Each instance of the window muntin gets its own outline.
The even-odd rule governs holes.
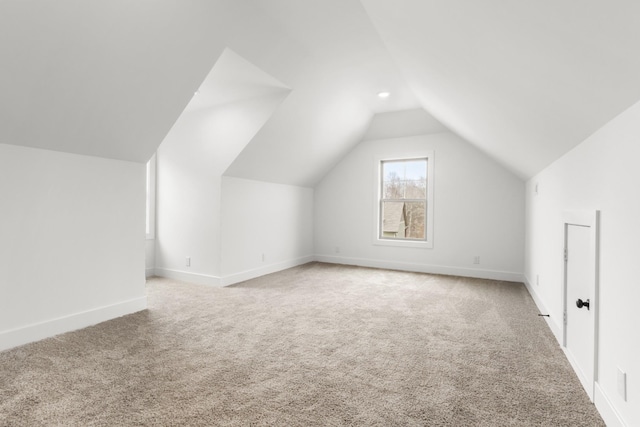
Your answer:
[[[393,160],[381,160],[380,165],[380,196],[378,238],[385,240],[420,241],[427,241],[427,195],[428,157]]]

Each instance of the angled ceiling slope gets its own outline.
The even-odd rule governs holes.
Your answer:
[[[247,5],[263,27],[268,25],[272,30],[253,42],[263,50],[270,49],[269,67],[265,69],[262,64],[267,63],[261,51],[256,51],[254,47],[231,41],[229,46],[245,58],[284,82],[293,90],[228,169],[226,175],[243,178],[293,185],[312,187],[351,149],[360,141],[375,113],[419,107],[419,103],[404,81],[362,6],[358,0],[326,0],[320,1],[272,0],[268,1],[248,0]],[[384,101],[377,97],[379,91],[389,91],[392,95]]]
[[[444,124],[524,178],[530,177],[561,156],[638,100],[640,95],[640,3],[634,0],[597,1],[593,0],[515,2],[508,0],[491,0],[480,2],[464,0],[361,0],[384,42],[423,107]]]
[[[0,143],[19,145],[145,163],[156,149],[224,48],[212,32],[223,27],[217,14],[211,13],[211,2],[179,2],[166,0],[133,2],[126,0],[91,2],[63,0],[53,2],[45,0],[25,1],[0,1],[0,53],[3,59],[0,75]]]
[[[201,164],[210,174],[217,176],[222,174],[260,129],[290,92],[288,88],[277,80],[229,49],[225,49],[183,112],[162,142],[159,151],[162,155],[176,159],[185,158],[190,159],[194,164],[183,163],[186,167],[194,168]]]
[[[204,80],[184,111],[189,112],[219,107],[249,99],[290,92],[291,89],[230,49],[226,48],[216,62],[211,71]]]

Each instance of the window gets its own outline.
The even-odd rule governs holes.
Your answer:
[[[377,159],[377,200],[376,244],[398,246],[433,247],[433,196],[433,153],[424,153],[419,156],[397,159]]]
[[[156,183],[156,155],[154,154],[146,165],[146,239],[155,239],[155,197],[156,189],[155,191]]]

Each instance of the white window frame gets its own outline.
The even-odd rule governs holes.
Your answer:
[[[146,240],[156,239],[155,238],[156,198],[156,154],[154,154],[146,165],[146,222],[145,226],[146,230]]]
[[[407,153],[400,156],[376,156],[374,159],[374,206],[373,245],[429,249],[434,247],[434,229],[433,225],[434,209],[434,152],[431,150],[421,150],[415,152]],[[417,159],[423,159],[427,158],[427,197],[426,218],[425,231],[426,235],[425,240],[405,240],[394,238],[382,238],[380,230],[381,223],[381,208],[382,162],[387,161],[399,161]]]

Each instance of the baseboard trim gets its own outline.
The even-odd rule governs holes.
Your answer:
[[[585,392],[591,401],[594,402],[594,395],[593,384],[588,381],[587,377],[574,357],[570,351],[565,347],[561,345],[561,348],[567,360],[571,366]]]
[[[533,288],[528,278],[524,274],[523,278],[523,282],[541,314],[549,314],[549,317],[543,317],[562,348],[562,330],[560,325],[556,322],[554,317],[552,316],[547,308]]]
[[[147,309],[147,297],[145,296],[114,304],[93,309],[69,315],[6,331],[0,332],[0,351],[16,347],[64,333],[80,329],[119,317]]]
[[[318,261],[336,264],[352,265],[377,268],[436,274],[437,274],[507,281],[518,282],[523,282],[523,276],[521,273],[501,271],[477,269],[435,265],[421,264],[393,261],[387,261],[359,258],[354,258],[324,255],[316,255],[315,259]]]
[[[594,404],[608,427],[626,427],[627,425],[622,418],[609,399],[604,391],[596,381],[595,385],[594,396]]]
[[[608,427],[626,427],[626,424],[601,387],[598,382],[595,382],[594,388],[592,393],[589,392],[589,386],[584,384],[583,377],[579,371],[577,365],[572,357],[563,346],[562,339],[562,329],[551,317],[545,317],[546,321],[557,340],[564,354],[572,368],[578,377],[586,392],[592,400],[598,411]],[[541,313],[549,313],[544,304],[536,293],[526,275],[524,282],[526,287]]]
[[[280,262],[249,270],[220,277],[164,268],[154,268],[154,275],[193,283],[214,286],[226,286],[307,263],[315,261],[337,264],[350,265],[397,270],[457,276],[517,282],[524,282],[524,277],[522,273],[491,270],[473,269],[456,267],[420,264],[392,261],[386,261],[358,258],[343,257],[324,255],[310,255],[303,257]]]
[[[222,286],[220,277],[215,276],[170,269],[162,268],[155,268],[154,271],[155,275],[157,276],[198,284],[217,287]]]
[[[268,274],[291,268],[304,264],[315,261],[315,256],[307,256],[303,257],[276,263],[267,265],[262,267],[238,273],[236,273],[224,276],[221,279],[222,286],[226,286],[248,280]]]

